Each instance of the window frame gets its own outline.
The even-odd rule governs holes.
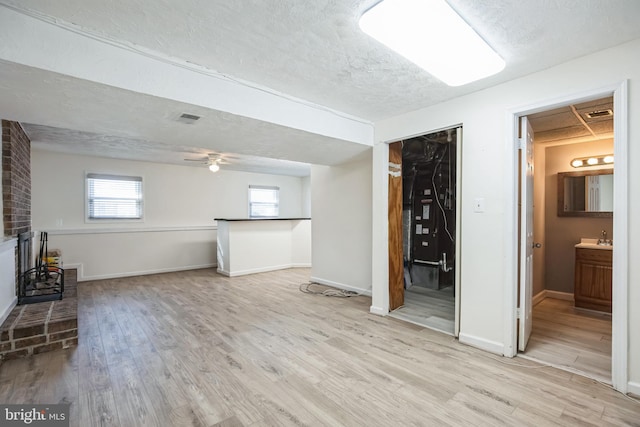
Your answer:
[[[249,185],[248,190],[248,217],[251,219],[269,219],[278,218],[280,214],[280,196],[279,192],[280,188],[277,186],[255,185]],[[252,204],[260,202],[252,202],[252,189],[263,190],[276,190],[276,198],[277,200],[275,204],[276,211],[276,215],[272,216],[252,215]],[[272,202],[271,205],[275,205]]]
[[[125,175],[121,174],[86,172],[84,181],[85,189],[85,201],[84,205],[85,209],[85,222],[90,223],[121,223],[130,222],[137,223],[144,222],[145,214],[145,200],[144,177],[142,176]],[[140,189],[139,210],[140,216],[132,218],[128,217],[111,217],[105,218],[95,217],[91,217],[90,200],[91,202],[89,179],[105,179],[125,181],[140,181]]]

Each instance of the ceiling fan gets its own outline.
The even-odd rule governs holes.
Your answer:
[[[221,154],[213,153],[209,153],[206,157],[195,159],[188,159],[186,158],[182,160],[186,161],[195,162],[199,162],[209,167],[210,172],[216,172],[220,169],[220,165],[230,164],[224,159]]]

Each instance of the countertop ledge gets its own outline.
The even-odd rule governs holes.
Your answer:
[[[608,250],[612,251],[613,249],[613,245],[600,245],[592,243],[579,243],[574,246],[577,248],[595,249],[598,250]]]
[[[230,218],[214,218],[215,221],[227,221],[231,222],[246,221],[268,221],[289,220],[311,220],[311,218]]]

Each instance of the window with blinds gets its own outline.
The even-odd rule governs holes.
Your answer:
[[[249,218],[269,218],[278,217],[279,213],[279,187],[259,186],[249,185]]]
[[[143,215],[143,205],[142,178],[138,177],[98,174],[89,173],[86,178],[87,190],[87,213],[88,219],[142,219]]]

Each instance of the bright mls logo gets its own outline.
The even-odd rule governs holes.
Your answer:
[[[53,404],[51,405],[0,405],[0,427],[8,426],[27,426],[54,427],[69,427],[69,412],[70,404]]]

